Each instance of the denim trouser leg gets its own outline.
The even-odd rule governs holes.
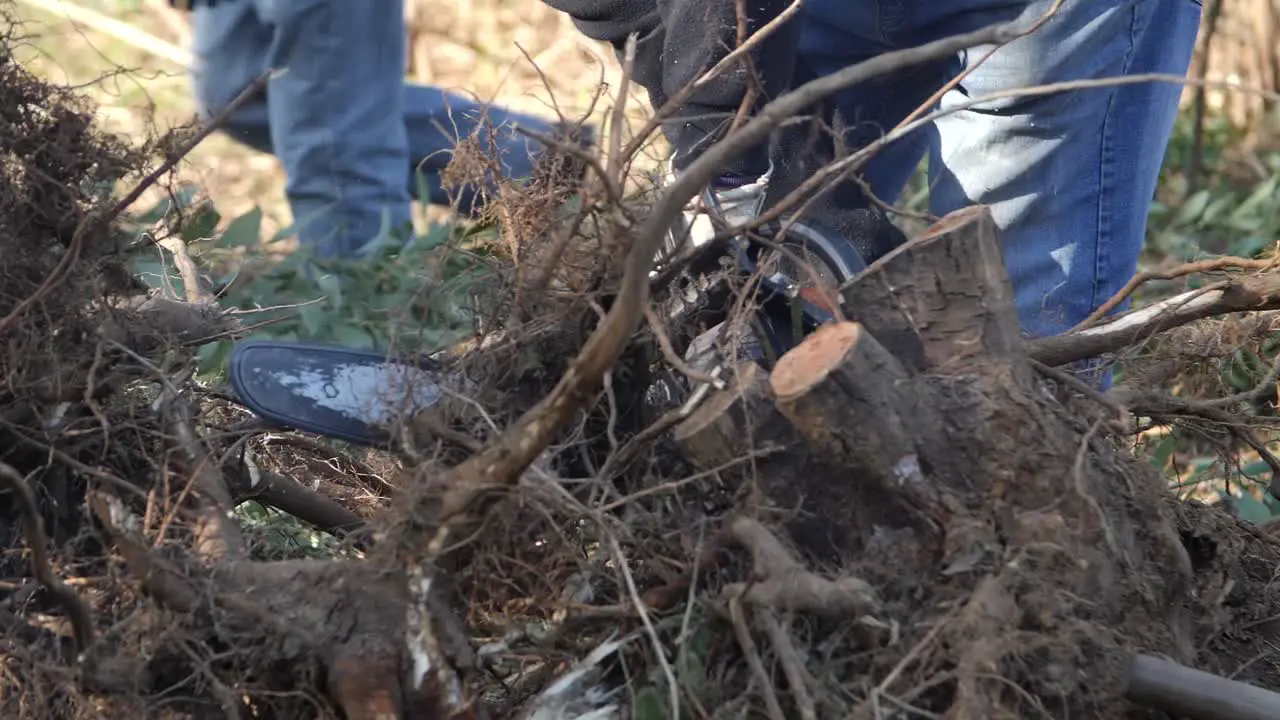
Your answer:
[[[895,198],[922,151],[930,152],[931,210],[939,215],[973,204],[989,204],[1003,233],[1006,259],[1024,331],[1037,336],[1062,332],[1080,321],[1122,286],[1134,272],[1145,233],[1147,213],[1177,109],[1178,85],[1145,83],[994,102],[954,113],[878,158],[868,168],[868,179],[882,197]],[[1194,0],[1067,0],[1056,17],[1035,33],[1001,49],[944,99],[942,107],[954,107],[971,97],[1038,84],[1152,73],[1185,74],[1198,28],[1200,5]],[[905,47],[1023,15],[1024,21],[1042,15],[1052,2],[1013,3],[996,0],[813,0],[806,11],[803,47],[808,62],[822,74],[890,47]],[[868,99],[866,88],[853,88],[838,100],[845,113],[888,129],[939,86],[938,76],[919,71],[930,84],[881,81]],[[948,77],[985,55],[986,48],[977,48],[939,75]],[[855,26],[849,6],[865,8],[863,23]],[[868,110],[879,108],[880,117],[868,117]]]
[[[428,191],[425,201],[443,205],[451,201],[438,176],[458,139],[477,130],[483,115],[490,123],[519,124],[546,132],[548,122],[484,107],[463,97],[422,85],[406,85],[403,80],[404,47],[403,0],[247,0],[197,8],[192,15],[197,67],[192,78],[197,100],[205,116],[214,114],[268,67],[284,68],[288,71],[271,80],[265,93],[241,109],[225,128],[230,135],[254,148],[277,155],[287,172],[286,190],[300,241],[322,258],[348,256],[377,235],[386,217],[396,229],[409,226],[409,198],[418,191],[414,170],[422,169]],[[504,126],[494,132],[506,170],[515,177],[526,177],[532,167],[531,143]],[[465,210],[473,209],[474,192],[460,192],[458,199]],[[486,129],[477,134],[486,140],[491,135]]]

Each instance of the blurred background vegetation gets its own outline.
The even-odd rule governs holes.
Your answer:
[[[444,346],[466,333],[468,294],[485,279],[476,251],[496,230],[483,225],[457,229],[441,220],[440,213],[421,212],[418,238],[407,248],[377,248],[362,260],[329,268],[342,282],[319,283],[300,273],[288,230],[290,220],[283,196],[283,177],[275,160],[215,136],[198,147],[179,170],[187,191],[175,198],[156,191],[140,200],[129,232],[142,233],[175,202],[202,205],[203,215],[184,229],[192,250],[225,288],[224,302],[246,309],[276,308],[262,334],[381,347],[407,326],[424,329],[426,345]],[[1280,92],[1280,0],[1207,0],[1192,76],[1212,87],[1188,86],[1151,215],[1143,269],[1163,269],[1208,255],[1269,256],[1280,233],[1280,118],[1266,94],[1211,84],[1225,82],[1272,93]],[[578,119],[591,112],[600,123],[619,84],[619,69],[610,51],[581,37],[563,17],[536,0],[473,0],[464,3],[406,0],[410,43],[405,72],[413,78],[529,111]],[[40,75],[81,88],[97,105],[104,128],[139,140],[190,121],[194,112],[183,67],[187,34],[184,16],[169,9],[165,0],[17,0],[14,33],[25,38],[22,58]],[[1213,501],[1229,500],[1242,516],[1265,522],[1280,510],[1263,490],[1270,469],[1251,451],[1226,453],[1220,439],[1198,427],[1152,427],[1138,441],[1180,490]],[[1266,374],[1280,343],[1272,335],[1212,357],[1161,383],[1174,393],[1247,386]],[[136,265],[154,285],[173,288],[180,282],[152,246]],[[1179,291],[1204,280],[1193,277],[1154,285],[1138,301]],[[215,344],[205,348],[206,371],[215,376],[228,348]],[[636,94],[628,104],[632,127],[638,127],[648,112],[644,98]],[[919,178],[900,203],[918,208],[928,192]],[[1260,409],[1260,424],[1274,416],[1274,407]],[[1274,432],[1258,431],[1274,445]],[[1206,386],[1206,372],[1219,380]]]

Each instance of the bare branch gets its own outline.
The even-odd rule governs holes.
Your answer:
[[[1255,270],[1264,271],[1273,269],[1277,263],[1277,259],[1255,260],[1233,257],[1224,257],[1203,261],[1188,263],[1163,271],[1143,271],[1134,275],[1123,288],[1095,310],[1089,317],[1072,328],[1071,332],[1081,331],[1098,323],[1131,296],[1139,287],[1153,280],[1171,280],[1193,274],[1216,272],[1228,270]]]
[[[1028,353],[1032,358],[1050,366],[1060,366],[1095,357],[1146,341],[1158,334],[1200,319],[1236,312],[1280,309],[1280,272],[1272,272],[1243,278],[1212,289],[1189,291],[1144,308],[1121,315],[1110,321],[1081,331],[1036,340],[1027,344]]]

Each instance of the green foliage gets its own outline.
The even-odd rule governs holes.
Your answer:
[[[1191,187],[1196,131],[1191,113],[1185,110],[1179,117],[1166,156],[1157,197],[1150,210],[1144,266],[1163,266],[1221,254],[1251,258],[1270,255],[1280,234],[1280,152],[1265,148],[1250,154],[1248,163],[1235,160],[1245,154],[1231,149],[1244,146],[1244,132],[1217,118],[1208,118],[1202,128],[1199,170]],[[1271,478],[1271,468],[1250,451],[1243,462],[1228,462],[1205,448],[1199,434],[1175,427],[1170,432],[1144,444],[1153,464],[1182,495],[1195,494],[1200,500],[1229,500],[1241,518],[1260,523],[1280,513],[1280,504],[1265,489]],[[1280,336],[1267,339],[1258,352],[1244,346],[1212,366],[1230,392],[1245,392],[1259,386],[1280,352]],[[1192,289],[1222,278],[1191,277],[1187,284]],[[1259,427],[1255,433],[1273,449],[1274,443],[1266,430]]]
[[[194,257],[223,291],[220,301],[224,307],[240,309],[245,324],[255,327],[249,336],[331,343],[362,349],[386,349],[394,341],[398,347],[428,353],[447,347],[471,334],[480,312],[492,298],[496,277],[483,249],[491,227],[461,228],[440,223],[406,239],[387,227],[352,259],[318,260],[302,247],[272,265],[258,258],[263,213],[256,208],[227,222],[221,233],[215,231],[223,219],[211,203],[194,204],[194,192],[188,190],[134,218],[123,230],[137,235],[132,268],[148,284],[182,296],[183,284],[167,252],[145,239],[145,230],[168,216],[183,217],[179,232]],[[215,376],[223,373],[231,348],[231,341],[223,340],[199,348],[200,372]],[[276,242],[292,233],[287,227],[268,242]]]
[[[1148,234],[1148,258],[1153,261],[1169,258],[1187,260],[1206,253],[1253,257],[1271,248],[1280,231],[1280,153],[1272,151],[1257,153],[1249,168],[1230,161],[1228,148],[1242,144],[1245,139],[1241,131],[1218,119],[1206,121],[1202,131],[1200,169],[1194,188],[1188,186],[1189,174],[1193,161],[1195,127],[1191,115],[1185,112],[1178,117],[1162,171],[1160,189],[1150,211]]]
[[[709,645],[712,634],[701,614],[696,613],[691,619],[688,633],[679,644],[672,670],[677,683],[695,697],[701,697],[709,687],[706,663],[710,650]],[[668,679],[656,663],[651,665],[648,681],[631,696],[632,716],[636,720],[671,720]],[[680,710],[681,718],[691,718],[696,716],[682,703]]]
[[[238,506],[235,511],[239,523],[262,555],[273,559],[331,558],[345,553],[339,541],[331,535],[316,530],[302,523],[293,517],[256,501],[248,501]]]

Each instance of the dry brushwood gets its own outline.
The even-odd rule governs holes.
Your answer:
[[[566,681],[589,665],[593,682],[619,657],[636,688],[656,676],[671,714],[718,718],[751,714],[759,703],[771,717],[943,717],[1127,717],[1128,658],[1140,650],[1275,687],[1274,663],[1249,662],[1274,646],[1280,595],[1270,576],[1280,557],[1275,541],[1217,511],[1174,504],[1150,471],[1124,454],[1095,402],[1063,405],[1040,380],[1045,371],[1222,311],[1271,308],[1273,275],[1255,275],[1049,340],[1021,339],[994,224],[984,207],[953,213],[841,290],[848,320],[824,327],[768,371],[742,364],[674,429],[674,445],[699,472],[675,481],[639,461],[660,430],[623,437],[599,472],[571,483],[553,474],[583,413],[611,403],[617,363],[645,318],[651,257],[677,214],[725,161],[825,95],[885,72],[1022,33],[1002,25],[883,56],[806,85],[772,103],[695,163],[636,225],[615,204],[623,161],[586,161],[596,184],[585,204],[627,254],[609,307],[547,395],[512,422],[469,396],[450,409],[485,431],[454,438],[465,459],[452,466],[425,460],[398,478],[393,511],[369,521],[277,472],[256,469],[242,451],[258,428],[217,429],[203,414],[180,349],[235,326],[212,304],[181,244],[168,242],[193,294],[185,299],[138,297],[104,285],[113,256],[106,225],[124,206],[94,193],[92,181],[117,180],[138,158],[93,134],[88,114],[0,57],[0,85],[13,101],[0,109],[6,271],[0,321],[5,456],[0,479],[16,501],[0,515],[8,544],[30,550],[4,562],[17,587],[0,586],[6,672],[0,674],[0,704],[7,717],[139,717],[166,713],[224,717],[467,718],[483,716],[482,690],[499,656],[540,657],[541,665],[508,684],[534,703],[505,705],[500,717],[547,717],[600,694],[600,684],[563,699]],[[253,496],[357,543],[364,555],[264,562],[229,511]],[[536,317],[488,347],[457,357],[458,368],[516,355],[539,328],[565,319]],[[549,283],[548,267],[537,267],[523,291],[535,294]],[[732,509],[687,499],[728,494]],[[642,486],[621,498],[614,475]],[[729,544],[745,549],[750,562],[730,562]],[[549,632],[506,632],[525,621]],[[154,182],[181,150],[136,187]],[[477,651],[477,635],[504,635]]]

